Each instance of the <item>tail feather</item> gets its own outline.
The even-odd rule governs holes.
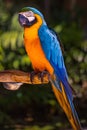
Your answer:
[[[61,81],[61,84],[60,82],[61,92],[53,83],[52,81],[52,87],[55,95],[60,105],[63,109],[67,116],[74,130],[82,130],[78,117],[74,107],[73,101],[68,97],[64,86]]]

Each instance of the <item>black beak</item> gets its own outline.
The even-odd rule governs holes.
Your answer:
[[[19,13],[19,18],[18,16],[19,22],[22,26],[29,26],[30,24],[28,19],[23,15]]]

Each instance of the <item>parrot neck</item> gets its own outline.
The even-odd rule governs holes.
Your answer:
[[[32,40],[33,39],[37,37],[38,37],[38,31],[41,26],[44,25],[46,26],[46,23],[39,15],[35,14],[35,16],[37,20],[37,22],[36,23],[29,27],[25,27],[24,30],[24,38],[27,39],[27,38]]]
[[[39,31],[38,30],[41,26],[43,24],[43,20],[42,19],[39,15],[35,14],[35,16],[37,20],[38,21],[31,26],[29,27],[24,27],[24,31],[30,31],[32,33],[33,30],[33,34],[35,30]]]

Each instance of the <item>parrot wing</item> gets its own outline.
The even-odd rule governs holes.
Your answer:
[[[61,49],[59,40],[58,39],[56,33],[52,30],[48,28],[49,27],[42,25],[44,26],[41,26],[38,32],[39,37],[40,39],[41,45],[46,57],[54,69],[54,73],[55,77],[54,79],[50,79],[51,83],[52,83],[52,87],[56,97],[59,102],[61,107],[62,107],[66,114],[71,124],[74,129],[75,130],[81,130],[81,128],[79,120],[76,112],[74,107],[73,100],[72,90],[70,85],[69,85],[67,73],[64,63],[64,62]]]
[[[46,27],[48,26],[43,26],[39,28],[38,34],[40,39],[41,45],[46,57],[54,69],[54,73],[56,77],[57,81],[56,79],[55,83],[58,89],[59,88],[61,91],[61,88],[59,84],[60,84],[60,81],[64,84],[65,88],[65,90],[70,99],[73,99],[72,92],[72,91],[69,85],[68,80],[67,72],[65,67],[63,58],[61,49],[60,44],[58,40],[57,36],[54,31],[48,28]]]

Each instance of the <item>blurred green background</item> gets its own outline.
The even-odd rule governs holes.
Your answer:
[[[14,0],[0,0],[0,71],[7,69],[17,69],[22,70],[28,72],[32,70],[32,67],[29,59],[26,54],[24,47],[23,40],[23,28],[19,26],[18,19],[18,13],[22,7],[27,6],[32,6],[37,8],[41,10],[45,16],[45,18],[49,26],[53,28],[58,34],[64,47],[64,57],[67,70],[69,75],[69,79],[70,83],[76,91],[78,95],[74,99],[75,106],[79,116],[82,126],[85,127],[87,126],[87,16],[86,18],[87,12],[87,1],[85,0],[82,1],[78,0],[41,0],[20,0],[22,1]],[[2,130],[6,129],[11,130],[22,130],[20,129],[27,130],[62,130],[67,129],[71,127],[64,113],[57,102],[51,89],[51,84],[43,85],[28,85],[24,84],[19,90],[15,91],[9,91],[3,88],[3,84],[0,84],[0,127]]]

